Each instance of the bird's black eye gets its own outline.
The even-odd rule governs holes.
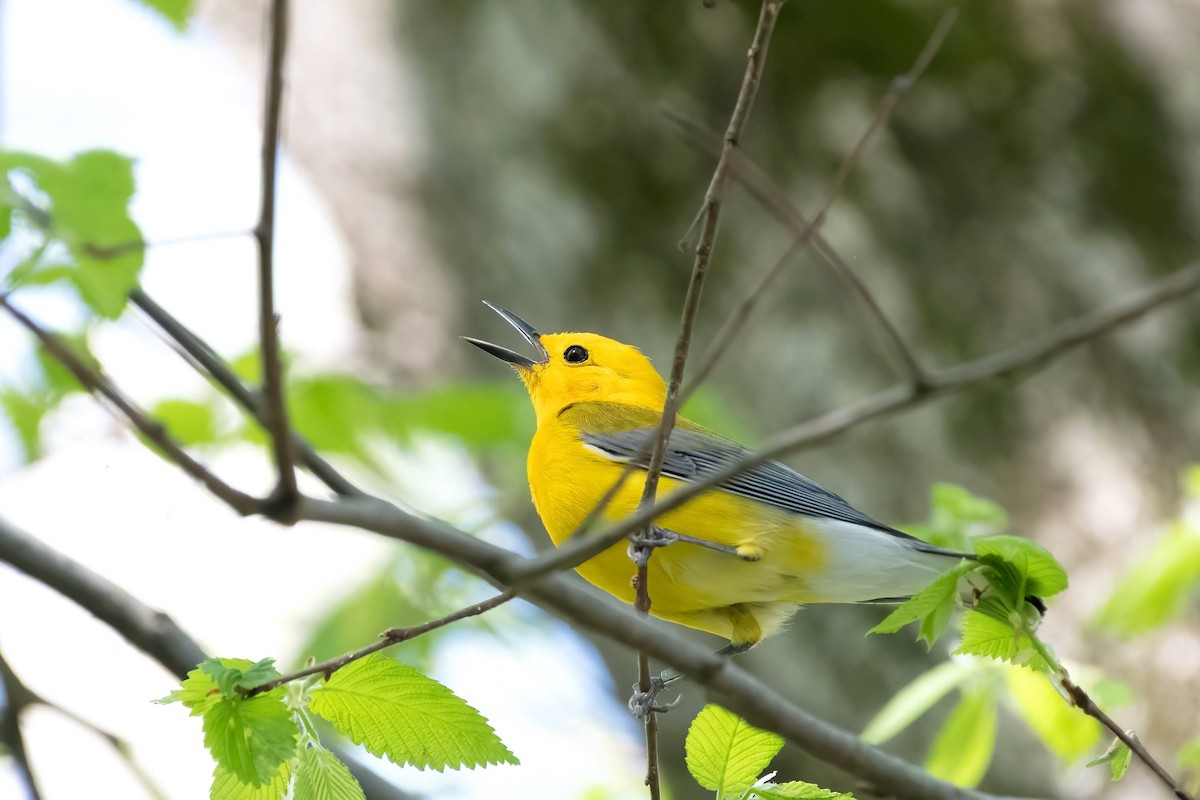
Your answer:
[[[566,362],[576,364],[585,362],[589,357],[589,353],[584,347],[577,345],[571,345],[565,350],[563,358]]]

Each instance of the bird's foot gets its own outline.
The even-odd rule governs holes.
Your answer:
[[[647,564],[651,554],[657,548],[666,546],[680,540],[680,535],[667,529],[656,526],[652,526],[647,529],[636,532],[629,537],[628,555],[639,567]]]
[[[648,691],[641,691],[639,683],[633,685],[633,693],[628,702],[628,709],[635,718],[643,720],[653,713],[665,713],[677,705],[681,701],[682,696],[677,697],[669,703],[658,703],[658,696],[667,687],[667,681],[658,676],[651,676]]]

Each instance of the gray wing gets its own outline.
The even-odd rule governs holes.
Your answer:
[[[717,484],[721,490],[805,516],[835,520],[866,526],[915,542],[919,540],[876,521],[854,508],[840,496],[823,488],[780,462],[767,460]],[[706,432],[676,429],[670,436],[662,474],[684,481],[701,481],[744,459],[752,451],[735,443]],[[649,460],[648,452],[658,431],[654,427],[613,433],[581,433],[582,441],[614,460],[647,468]],[[934,546],[921,542],[931,549],[938,550]]]

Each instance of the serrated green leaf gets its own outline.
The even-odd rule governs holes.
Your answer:
[[[918,637],[930,646],[941,636],[945,629],[958,597],[958,580],[975,566],[971,563],[963,561],[953,567],[891,612],[887,617],[867,633],[894,633],[909,623],[920,620],[921,625]]]
[[[257,786],[240,781],[236,775],[218,766],[214,774],[214,779],[210,789],[210,800],[282,800],[286,795],[291,779],[291,764],[285,761],[269,782]]]
[[[326,683],[311,692],[310,708],[357,744],[362,744],[375,755],[420,768],[444,769],[519,762],[502,742],[482,715],[443,685],[408,666],[382,656],[375,655],[353,662],[337,671]]]
[[[877,745],[887,741],[910,725],[950,692],[960,686],[974,671],[972,665],[960,660],[950,660],[942,663],[921,675],[897,692],[868,724],[860,736],[863,741]]]
[[[1086,767],[1093,767],[1108,763],[1110,767],[1111,780],[1115,782],[1122,780],[1131,762],[1131,751],[1129,747],[1118,739],[1114,739],[1111,745],[1102,756],[1087,763]]]
[[[934,776],[966,788],[974,787],[982,780],[992,760],[996,738],[997,700],[994,690],[988,685],[983,685],[964,693],[958,705],[948,718],[934,741],[925,763],[926,770]]]
[[[1098,613],[1092,623],[1098,628],[1122,636],[1133,636],[1155,629],[1182,615],[1189,606],[1189,599],[1200,591],[1200,532],[1184,522],[1175,522],[1146,555],[1141,557],[1120,581],[1108,601]]]
[[[690,725],[685,742],[687,768],[695,780],[703,787],[717,792],[717,798],[739,797],[757,778],[783,746],[784,740],[775,733],[755,728],[736,715],[715,704],[709,704],[703,708]]]
[[[135,0],[140,4],[155,12],[173,26],[177,32],[183,32],[186,28],[193,11],[193,0]]]
[[[1016,568],[1025,578],[1024,593],[1045,598],[1066,590],[1068,582],[1065,570],[1044,547],[1031,540],[1013,536],[998,536],[975,540],[975,552],[984,563],[995,566],[1002,562]]]
[[[292,800],[365,800],[365,795],[358,781],[351,773],[348,767],[331,752],[323,747],[316,746],[303,749],[299,755],[296,777]]]
[[[291,759],[296,750],[296,742],[299,732],[291,711],[284,702],[282,689],[277,690],[247,699],[223,697],[206,708],[203,715],[204,743],[218,764],[234,774],[241,782],[256,786],[272,782],[283,763]]]
[[[199,665],[199,669],[211,677],[218,690],[226,697],[237,699],[243,696],[239,689],[250,689],[280,677],[272,658],[265,658],[253,663],[243,659],[208,659]]]
[[[1098,722],[1064,701],[1047,678],[1027,669],[1013,667],[1005,670],[1006,684],[1020,716],[1048,748],[1065,764],[1073,763],[1093,748],[1102,738],[1102,728]]]
[[[1027,667],[1036,671],[1049,671],[1050,667],[1034,648],[1028,636],[1015,627],[1012,621],[1006,622],[978,610],[966,612],[963,619],[961,642],[954,654],[976,655]]]
[[[151,412],[151,416],[163,423],[167,431],[176,441],[185,446],[214,443],[219,437],[215,411],[210,404],[182,399],[167,399],[156,404]]]
[[[852,794],[836,792],[822,788],[814,784],[801,781],[796,781],[779,784],[767,784],[755,787],[749,791],[748,800],[813,800],[854,800]]]

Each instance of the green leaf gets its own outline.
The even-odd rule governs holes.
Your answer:
[[[292,800],[365,800],[365,795],[358,781],[351,773],[348,767],[332,753],[323,747],[316,746],[303,749],[300,753],[293,796]]]
[[[755,728],[737,716],[717,705],[709,704],[703,708],[690,725],[685,742],[687,768],[695,780],[704,788],[716,791],[718,798],[739,797],[757,778],[783,746],[784,740],[777,734]]]
[[[40,433],[42,420],[55,404],[54,399],[50,397],[26,394],[11,388],[0,388],[0,405],[21,444],[25,461],[30,462],[37,460],[41,455],[41,440]]]
[[[192,0],[137,0],[137,2],[155,12],[167,21],[179,32],[186,30],[189,19],[193,11],[193,5]]]
[[[248,690],[282,676],[274,666],[274,659],[266,658],[254,663],[241,659],[209,659],[199,664],[199,669],[210,676],[216,686],[223,696],[236,699],[241,698],[242,694],[238,690]]]
[[[891,612],[887,617],[867,633],[894,633],[913,621],[921,620],[918,639],[926,642],[929,647],[941,636],[946,627],[957,600],[959,579],[974,568],[973,564],[964,560],[953,567]]]
[[[966,788],[974,787],[982,780],[991,762],[995,746],[997,713],[997,697],[989,684],[965,692],[959,704],[947,719],[931,747],[924,766],[930,774]]]
[[[340,731],[375,755],[420,768],[444,769],[519,762],[502,742],[482,715],[446,687],[408,666],[382,656],[375,655],[353,662],[337,671],[325,684],[311,692],[310,708]]]
[[[1133,636],[1152,630],[1180,617],[1188,607],[1190,598],[1200,589],[1200,531],[1182,522],[1175,522],[1147,554],[1138,559],[1117,585],[1108,601],[1098,613],[1092,623],[1098,628],[1122,636]]]
[[[1099,742],[1103,734],[1099,723],[1062,699],[1047,677],[1019,667],[1013,667],[1005,671],[1006,684],[1020,716],[1046,746],[1066,765],[1080,759]]]
[[[976,496],[959,486],[939,482],[931,487],[931,517],[926,523],[904,527],[905,532],[929,542],[955,550],[970,550],[969,539],[974,536],[998,534],[1007,529],[1007,514],[997,503]]]
[[[950,692],[960,686],[975,670],[969,663],[959,660],[951,660],[940,664],[921,675],[896,693],[868,724],[860,736],[862,740],[870,744],[882,744],[909,726]]]
[[[532,433],[533,421],[527,396],[518,383],[510,380],[496,383],[453,385],[417,394],[381,398],[380,423],[384,432],[395,440],[408,441],[416,432],[435,431],[453,435],[472,447],[486,447],[515,442],[526,443]]]
[[[1114,783],[1122,780],[1130,764],[1132,754],[1130,748],[1118,739],[1114,739],[1112,743],[1102,756],[1087,763],[1087,767],[1099,766],[1106,763],[1110,765],[1111,779]]]
[[[0,205],[0,241],[6,239],[11,232],[12,224],[12,218],[13,208],[8,205]]]
[[[243,783],[258,786],[272,782],[283,763],[291,759],[296,750],[296,742],[299,732],[291,711],[285,705],[282,688],[248,699],[235,699],[223,697],[206,708],[203,715],[204,742],[218,764],[234,774]]]
[[[151,416],[163,423],[167,431],[176,441],[185,446],[213,443],[218,440],[219,436],[215,412],[210,404],[181,399],[168,399],[159,402],[151,411]]]
[[[975,540],[975,551],[983,563],[1001,570],[1003,564],[1015,568],[1024,578],[1024,594],[1045,598],[1063,591],[1068,585],[1066,572],[1046,549],[1032,540],[1011,536],[998,536]],[[1020,601],[1023,597],[1014,598]]]
[[[842,793],[824,789],[814,784],[801,781],[795,781],[779,784],[769,784],[753,787],[748,794],[748,800],[816,800],[855,800],[850,793]]]
[[[295,379],[289,383],[288,392],[289,415],[294,427],[320,452],[352,455],[370,464],[369,455],[364,446],[364,438],[370,433],[378,429],[381,408],[379,397],[375,389],[355,377],[339,375],[320,375]]]
[[[291,778],[291,767],[289,762],[284,762],[269,782],[257,786],[240,781],[235,774],[219,766],[214,773],[214,780],[210,789],[210,800],[281,800],[286,794]]]
[[[1200,770],[1200,737],[1187,741],[1179,750],[1176,756],[1176,761],[1180,767],[1189,770]]]

